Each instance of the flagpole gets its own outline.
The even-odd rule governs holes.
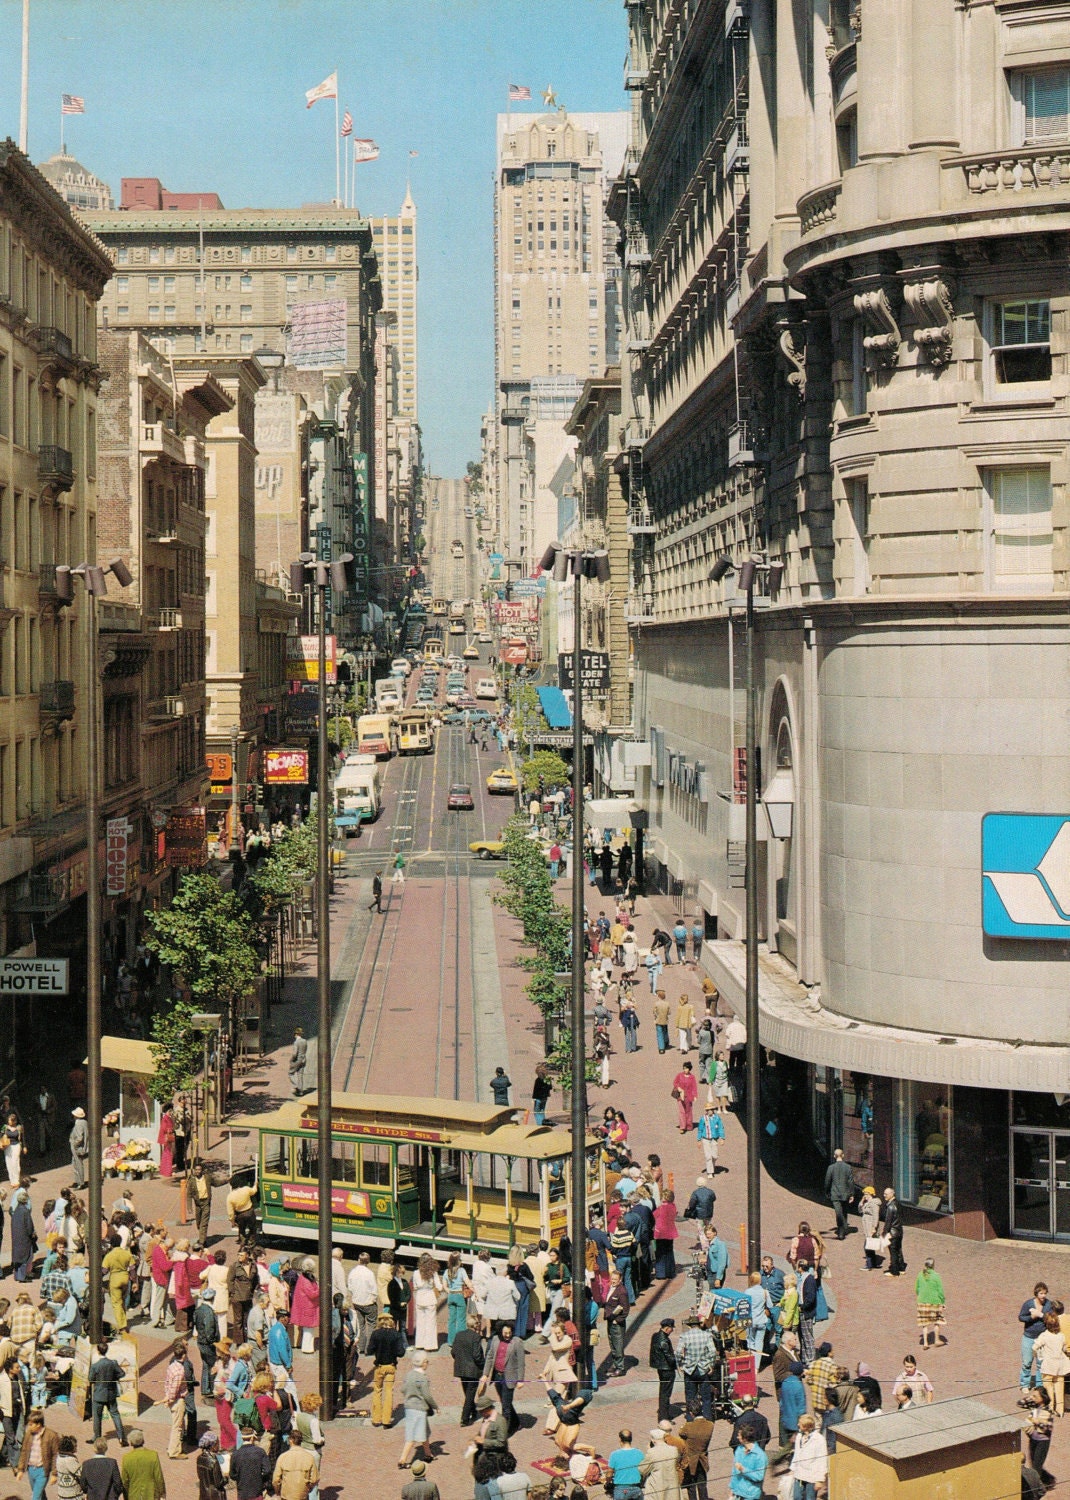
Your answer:
[[[63,96],[61,93],[60,129],[60,155],[62,156],[65,152],[64,129],[64,123],[65,117],[63,105]]]
[[[21,79],[19,149],[25,155],[28,151],[28,109],[29,73],[30,0],[23,0],[21,51]]]
[[[336,188],[335,203],[339,205],[341,197],[340,143],[340,127],[337,76],[336,74],[334,103],[335,109],[335,143],[336,165]]]

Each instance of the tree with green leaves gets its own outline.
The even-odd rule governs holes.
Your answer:
[[[537,750],[523,765],[521,771],[522,784],[526,793],[537,792],[540,787],[559,786],[566,785],[570,777],[569,767],[562,757],[555,752],[547,750]]]
[[[224,889],[213,875],[186,874],[172,903],[149,914],[146,944],[164,964],[169,965],[188,990],[197,1010],[221,1010],[244,999],[254,988],[259,972],[253,920],[240,895]]]
[[[169,1104],[176,1094],[190,1089],[202,1067],[202,1041],[199,1033],[192,1028],[192,1021],[199,1008],[187,1001],[179,1001],[154,1016],[152,1022],[150,1048],[154,1061],[154,1072],[149,1078],[148,1089],[151,1096],[162,1104]]]

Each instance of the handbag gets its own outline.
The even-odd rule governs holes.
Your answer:
[[[682,1096],[680,1089],[674,1087],[671,1091],[671,1097],[676,1100],[680,1100]]]
[[[864,1242],[864,1250],[871,1253],[883,1254],[886,1248],[886,1244],[884,1238],[879,1236],[867,1236]]]
[[[827,1321],[829,1316],[829,1310],[827,1300],[822,1286],[819,1280],[816,1294],[814,1320],[817,1322]]]

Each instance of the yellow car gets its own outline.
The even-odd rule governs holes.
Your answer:
[[[477,855],[482,860],[503,858],[505,849],[504,841],[484,840],[470,842],[469,847],[470,851]]]
[[[510,794],[515,793],[519,785],[517,776],[510,768],[502,766],[496,769],[486,778],[486,785],[489,793],[501,793]]]

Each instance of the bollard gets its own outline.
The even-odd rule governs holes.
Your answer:
[[[740,1276],[747,1276],[749,1272],[746,1243],[746,1224],[741,1222],[739,1226],[740,1270]]]
[[[179,1208],[180,1212],[179,1221],[180,1225],[186,1225],[189,1221],[188,1217],[187,1196],[187,1178],[184,1173],[179,1182]]]

